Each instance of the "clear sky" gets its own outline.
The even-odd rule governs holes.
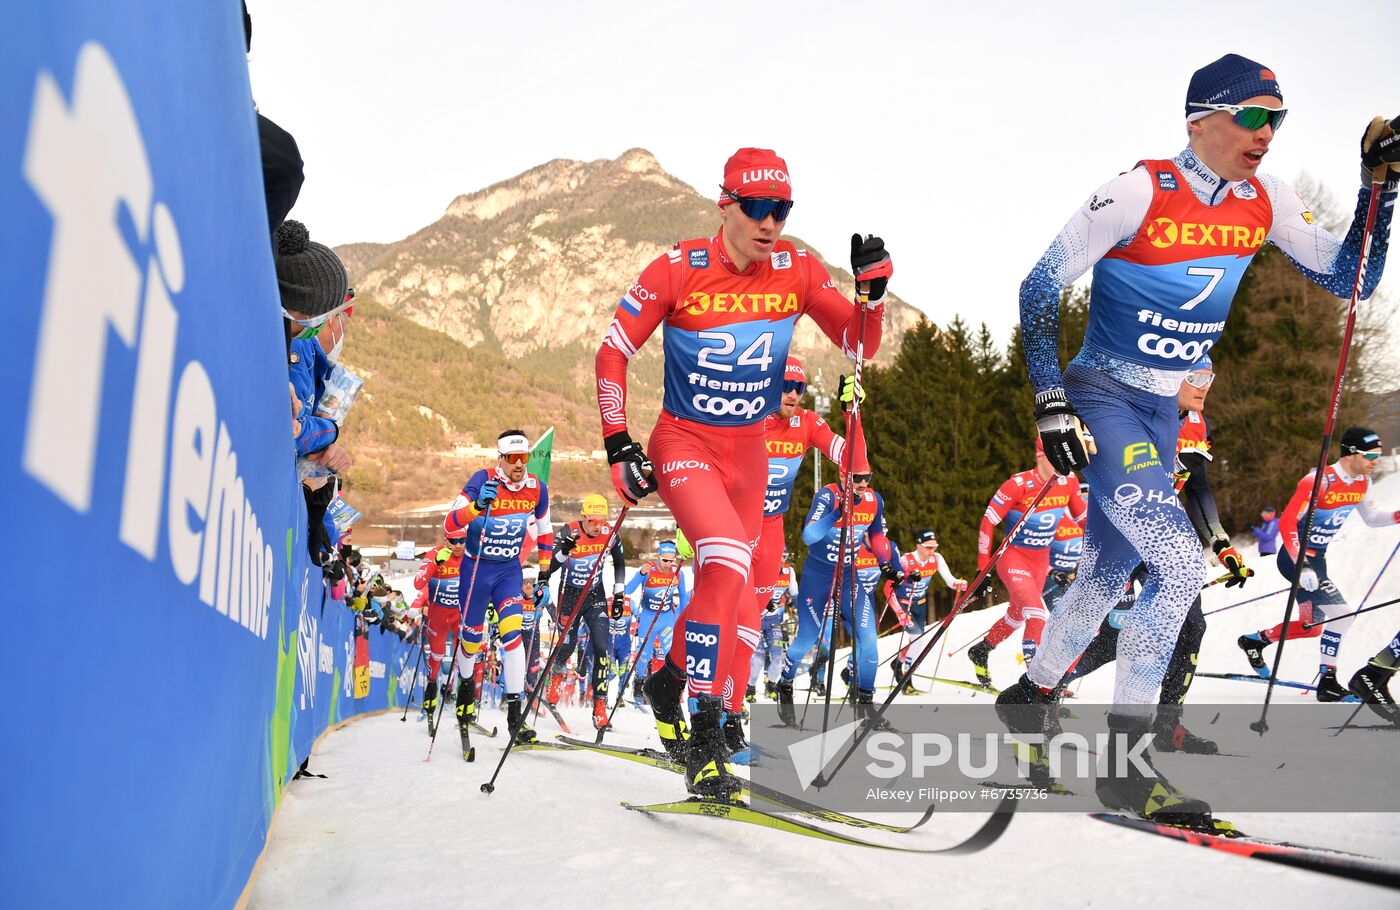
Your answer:
[[[1016,322],[1018,284],[1070,214],[1099,184],[1145,157],[1169,157],[1185,145],[1183,98],[1192,71],[1229,51],[1255,59],[1276,71],[1290,113],[1261,169],[1290,180],[1307,171],[1350,213],[1360,183],[1357,142],[1371,115],[1400,113],[1395,40],[1400,30],[1394,2],[1133,3],[954,3],[561,2],[484,3],[461,0],[248,0],[255,24],[250,71],[261,111],[295,134],[306,162],[306,184],[294,213],[322,242],[394,241],[438,219],[451,200],[554,158],[609,159],[634,146],[649,149],[665,169],[713,198],[727,157],[739,146],[772,147],[789,162],[796,204],[786,227],[836,261],[844,261],[851,232],[880,233],[895,259],[892,289],[942,323],[958,312],[973,323],[986,321],[1002,342]],[[1382,289],[1396,287],[1395,262]]]

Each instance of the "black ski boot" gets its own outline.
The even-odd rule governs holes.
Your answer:
[[[685,752],[687,789],[701,799],[726,802],[737,800],[743,786],[742,780],[734,775],[729,767],[725,733],[722,727],[723,701],[715,696],[701,696],[695,699],[695,709],[692,713],[690,735]]]
[[[773,701],[776,697],[775,683],[770,680],[765,680],[764,689],[764,697],[768,700]]]
[[[1257,673],[1267,678],[1268,669],[1263,657],[1263,648],[1269,644],[1258,635],[1243,635],[1238,638],[1237,645],[1243,652],[1253,670]]]
[[[882,717],[877,717],[877,707],[873,702],[873,692],[855,689],[854,709],[856,720],[864,727],[871,727],[873,732],[887,731],[892,732],[898,732],[889,722]]]
[[[902,661],[896,660],[891,667],[893,676],[894,688],[906,695],[917,695],[922,693],[914,687],[910,677],[903,665]]]
[[[747,703],[754,703],[757,699],[757,690],[755,685],[750,684],[747,688],[745,699]]]
[[[1383,667],[1373,663],[1368,663],[1355,673],[1349,683],[1349,690],[1365,703],[1377,714],[1390,723],[1400,726],[1400,708],[1388,689],[1388,684],[1395,672],[1394,668]]]
[[[1315,695],[1318,702],[1339,702],[1351,693],[1338,682],[1335,667],[1327,667],[1318,680]]]
[[[1150,722],[1148,718],[1109,714],[1108,719],[1110,738],[1106,755],[1106,775],[1098,780],[1096,790],[1099,799],[1107,808],[1131,813],[1155,822],[1210,833],[1216,831],[1209,804],[1181,792],[1155,768],[1146,749],[1137,747],[1143,737],[1149,735]]]
[[[788,727],[797,727],[794,701],[793,685],[791,681],[778,681],[774,686],[774,693],[780,721]]]
[[[640,677],[633,676],[632,693],[634,706],[639,708],[643,706],[644,700],[643,688],[644,680]]]
[[[996,715],[1013,735],[1029,736],[1038,735],[1045,738],[1039,742],[1018,740],[1013,748],[1018,760],[1028,765],[1028,778],[1031,784],[1041,789],[1050,789],[1058,786],[1050,773],[1047,744],[1059,731],[1055,695],[1033,684],[1026,675],[1022,675],[1015,684],[1001,691],[995,702]]]
[[[475,687],[471,680],[461,679],[458,685],[455,711],[457,718],[462,747],[463,759],[469,763],[475,760],[475,750],[470,741],[470,724],[476,718]]]
[[[1153,749],[1158,752],[1181,752],[1189,754],[1218,755],[1218,747],[1216,742],[1194,734],[1181,724],[1182,705],[1164,705],[1159,708],[1154,727]]]
[[[825,698],[827,691],[824,680],[817,666],[814,665],[809,672],[809,687],[817,698]]]
[[[974,669],[978,685],[991,689],[991,678],[988,665],[989,658],[993,648],[983,639],[970,647],[967,652]]]
[[[430,738],[434,738],[436,729],[438,700],[438,684],[435,678],[426,683],[422,705],[428,724],[428,734]]]
[[[730,761],[735,764],[746,765],[750,764],[750,747],[745,735],[742,722],[742,716],[732,713],[727,713],[724,717],[722,727],[726,748],[729,754]]]
[[[508,693],[505,697],[507,709],[507,727],[513,742],[517,745],[523,745],[536,742],[537,736],[534,730],[526,724],[524,696],[520,693]]]
[[[660,738],[667,753],[674,761],[686,761],[688,731],[681,702],[686,690],[687,677],[668,660],[660,669],[648,676],[642,689],[651,708]]]

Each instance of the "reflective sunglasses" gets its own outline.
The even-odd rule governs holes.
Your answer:
[[[864,483],[869,484],[872,477],[872,473],[861,473],[859,474],[852,474],[851,477],[852,482],[856,484]]]
[[[1355,454],[1360,455],[1369,461],[1373,461],[1377,460],[1381,457],[1382,453],[1359,450],[1353,447],[1345,447],[1346,454]]]
[[[1193,372],[1186,375],[1185,380],[1187,384],[1197,389],[1208,388],[1212,385],[1216,375],[1212,372]]]
[[[509,464],[523,464],[527,463],[529,457],[527,453],[517,453],[505,453],[500,456]]]
[[[467,542],[466,537],[454,539],[450,537],[447,541],[449,546],[465,546]]]
[[[796,392],[799,396],[805,394],[806,383],[800,380],[785,380],[783,384],[782,390],[784,394]]]
[[[745,216],[757,222],[761,222],[771,214],[777,222],[784,222],[787,218],[794,203],[790,200],[763,198],[741,197],[735,192],[720,186],[724,196],[736,203]]]
[[[294,340],[304,340],[317,337],[324,327],[328,325],[331,318],[343,313],[347,315],[353,315],[353,300],[355,296],[354,288],[348,288],[342,304],[324,314],[307,319],[301,319],[294,316],[283,307],[283,316],[303,328],[294,336]]]
[[[1223,104],[1189,103],[1188,107],[1231,113],[1234,123],[1250,131],[1259,129],[1267,124],[1275,131],[1279,129],[1287,113],[1287,108],[1276,109],[1253,105],[1245,106]]]

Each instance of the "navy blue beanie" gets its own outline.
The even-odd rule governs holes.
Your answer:
[[[1228,54],[1194,72],[1188,87],[1185,112],[1188,118],[1194,114],[1203,115],[1210,112],[1204,109],[1190,107],[1190,103],[1227,104],[1237,105],[1250,98],[1260,96],[1273,96],[1282,101],[1282,94],[1273,72],[1263,65],[1236,54]]]

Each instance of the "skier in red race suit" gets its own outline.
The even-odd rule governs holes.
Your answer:
[[[1045,483],[1057,488],[1047,493],[1019,530],[996,565],[997,573],[1007,588],[1009,603],[1005,616],[993,624],[986,637],[967,650],[979,683],[989,687],[991,682],[987,664],[991,651],[1017,629],[1024,626],[1022,648],[1027,661],[1035,655],[1048,614],[1042,596],[1050,566],[1049,550],[1064,514],[1077,522],[1082,521],[1087,510],[1076,475],[1059,476],[1047,459],[1041,441],[1036,439],[1035,468],[1014,475],[1003,483],[989,503],[980,527],[978,542],[978,571],[990,564],[994,529],[1005,520],[1008,528],[1015,527]],[[973,594],[980,597],[990,586],[990,576],[985,576],[980,591]]]
[[[787,354],[796,320],[806,313],[848,357],[862,344],[867,357],[878,349],[882,328],[884,292],[893,267],[880,238],[853,236],[851,258],[856,280],[869,286],[863,305],[846,300],[817,258],[779,238],[793,203],[788,167],[772,150],[747,148],[738,150],[725,165],[718,210],[722,225],[714,237],[684,241],[652,262],[622,298],[596,357],[597,390],[605,446],[617,490],[630,504],[657,490],[696,551],[696,589],[665,665],[644,686],[666,748],[687,761],[687,787],[702,797],[727,799],[738,792],[742,782],[730,772],[722,727],[723,699],[738,636],[741,606],[747,613],[754,600],[750,574],[753,546],[761,531],[767,463],[763,419],[779,407]],[[664,404],[645,451],[629,435],[626,411],[627,368],[632,355],[664,323]],[[690,739],[686,741],[680,698],[688,691],[693,698]],[[756,641],[757,628],[742,632]]]

